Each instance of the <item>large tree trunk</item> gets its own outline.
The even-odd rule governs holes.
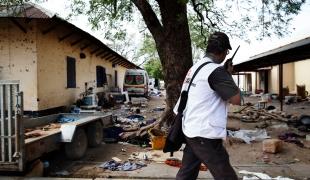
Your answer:
[[[186,47],[191,48],[182,42],[186,41],[186,37],[179,37],[178,34],[174,34],[169,37],[166,42],[164,47],[159,48],[161,61],[166,61],[162,63],[164,72],[164,77],[166,93],[166,110],[162,116],[162,120],[169,125],[172,121],[173,117],[173,113],[172,110],[178,99],[180,94],[183,81],[186,74],[188,70],[192,64],[191,53],[186,52]],[[179,31],[175,31],[175,33],[180,33],[180,29]]]
[[[191,43],[189,30],[187,16],[186,4],[179,0],[166,0],[162,1],[158,1],[160,6],[162,17],[164,19],[163,23],[164,29],[164,36],[159,38],[161,43],[156,43],[160,59],[163,67],[164,73],[164,77],[166,92],[166,110],[162,116],[162,120],[169,125],[171,124],[173,115],[173,108],[177,101],[179,97],[183,81],[186,75],[188,70],[192,65],[192,60]]]
[[[168,36],[166,36],[165,41],[160,47],[157,47],[162,64],[164,73],[164,77],[166,93],[166,110],[162,117],[162,121],[170,125],[171,121],[173,118],[173,114],[172,110],[178,99],[181,91],[182,84],[188,70],[192,66],[192,62],[191,45],[189,39],[188,27],[187,23],[184,24],[176,25],[175,30],[173,27],[172,33]]]
[[[157,0],[160,8],[162,22],[160,23],[157,18],[150,5],[144,0],[133,0],[133,1],[141,13],[156,43],[157,50],[163,67],[166,92],[166,110],[162,117],[162,121],[170,125],[173,115],[173,108],[177,101],[179,96],[183,81],[189,68],[192,66],[192,60],[191,43],[189,30],[187,16],[186,2],[178,0]]]

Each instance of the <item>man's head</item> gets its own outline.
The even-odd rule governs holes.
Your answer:
[[[216,56],[217,60],[221,62],[218,63],[221,63],[226,57],[226,56],[231,48],[232,50],[229,40],[229,38],[225,33],[221,32],[215,32],[209,36],[208,43],[206,51],[209,54]]]

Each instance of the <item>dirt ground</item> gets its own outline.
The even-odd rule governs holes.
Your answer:
[[[153,150],[149,147],[143,147],[136,145],[119,142],[117,143],[102,143],[100,147],[88,149],[86,156],[82,159],[77,161],[71,161],[65,158],[61,150],[47,156],[46,158],[50,165],[48,176],[75,177],[93,178],[104,177],[124,178],[129,176],[133,177],[146,178],[148,171],[150,175],[153,171],[142,168],[130,174],[127,172],[120,172],[114,173],[108,170],[104,170],[99,167],[103,162],[108,161],[115,157],[123,162],[133,157],[132,154],[136,155],[135,158],[142,161],[151,167],[158,168],[154,163],[159,165],[164,169],[168,170],[172,179],[178,169],[170,170],[164,162],[170,155],[164,154],[159,150]],[[263,153],[261,141],[254,142],[248,144],[238,141],[233,141],[230,143],[225,143],[226,148],[230,156],[231,163],[237,171],[250,167],[258,172],[267,173],[273,177],[280,176],[305,179],[310,178],[310,173],[306,170],[310,164],[310,149],[297,146],[296,144],[284,142],[281,152],[274,154]],[[162,111],[154,111],[154,108],[160,108],[165,107],[164,97],[153,96],[149,99],[147,107],[144,108],[140,107],[141,114],[147,119],[159,119],[161,115]],[[304,132],[299,132],[296,128],[289,126],[282,122],[270,121],[266,131],[271,138],[278,138],[278,135],[284,132],[293,132],[304,135]],[[295,115],[306,114],[310,114],[310,104],[303,102],[284,106],[284,110]],[[244,123],[237,119],[229,119],[227,126],[231,128],[253,130],[262,123]],[[126,115],[122,112],[121,108],[113,110],[115,115]],[[245,102],[257,102],[260,98],[254,98],[246,98]],[[174,156],[180,159],[183,157],[181,151]],[[231,106],[229,111],[233,111],[241,107]],[[278,102],[271,102],[270,104],[280,107]],[[307,143],[305,138],[300,138],[302,142]]]
[[[310,149],[300,147],[295,144],[284,142],[282,152],[275,154],[267,154],[262,152],[262,142],[255,142],[251,144],[239,143],[234,143],[230,146],[226,146],[230,154],[231,160],[234,163],[240,164],[251,163],[261,163],[263,158],[267,156],[269,159],[268,161],[271,163],[280,165],[294,163],[305,163],[310,164]],[[308,133],[299,131],[295,127],[286,125],[286,123],[277,121],[267,121],[268,126],[266,128],[267,134],[272,138],[278,138],[278,135],[288,132],[292,132],[300,135],[304,135],[310,134],[308,131]],[[293,115],[299,116],[305,114],[310,116],[310,106],[309,102],[303,101],[305,102],[295,103],[288,105],[284,104],[283,108],[283,112]],[[242,122],[238,119],[229,119],[228,123],[228,127],[233,127],[239,129],[255,129],[263,124],[263,122],[251,123],[246,123]],[[249,97],[245,98],[245,102],[250,102],[253,104],[257,103],[261,99],[257,97]],[[280,109],[280,103],[274,100],[274,101],[268,103],[267,106],[272,105],[279,109]],[[305,138],[299,138],[304,144],[308,144]],[[240,108],[231,106],[230,111]],[[242,156],[239,155],[242,154]]]

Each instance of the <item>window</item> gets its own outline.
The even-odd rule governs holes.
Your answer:
[[[125,78],[125,84],[132,85],[139,85],[144,84],[144,76],[142,75],[126,75]]]
[[[76,88],[76,62],[75,58],[69,57],[67,57],[67,88]]]
[[[97,87],[103,87],[104,84],[107,84],[107,79],[106,75],[105,68],[101,66],[96,66],[96,75],[97,83]]]

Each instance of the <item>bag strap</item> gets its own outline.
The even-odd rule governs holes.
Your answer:
[[[189,84],[187,91],[183,91],[181,92],[181,96],[179,106],[177,111],[180,113],[184,113],[183,112],[186,106],[188,97],[188,92],[192,83],[193,80],[201,68],[206,65],[212,62],[204,62],[204,63],[200,65],[194,73]]]
[[[198,73],[202,67],[212,62],[210,62],[209,60],[209,62],[205,62],[199,66],[195,72],[194,73],[192,77],[188,87],[187,91],[188,93],[191,86],[193,80]]]

